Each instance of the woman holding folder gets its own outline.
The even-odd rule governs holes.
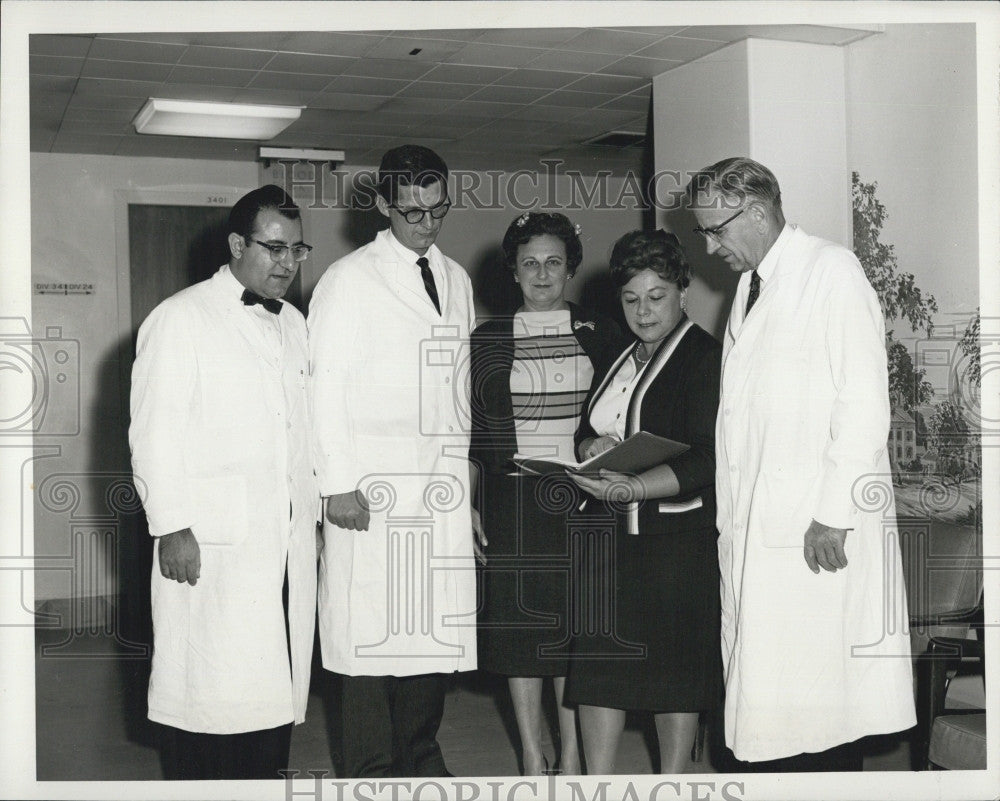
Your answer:
[[[635,475],[602,471],[597,475],[573,475],[573,479],[590,497],[585,513],[606,519],[605,537],[595,534],[586,553],[583,575],[608,577],[605,582],[590,580],[584,590],[599,620],[574,639],[565,701],[578,705],[587,771],[591,774],[614,774],[616,752],[628,709],[653,712],[659,741],[661,774],[684,772],[697,730],[699,712],[715,706],[721,690],[718,563],[716,550],[714,432],[719,392],[721,345],[686,317],[683,303],[691,272],[676,236],[662,231],[633,231],[618,240],[611,255],[611,272],[629,326],[636,339],[603,374],[595,375],[576,437],[578,458],[588,459],[641,430],[690,445],[681,455]]]
[[[579,228],[560,213],[528,212],[512,220],[503,239],[504,280],[516,282],[523,300],[514,315],[485,321],[471,336],[472,424],[470,459],[479,478],[479,508],[490,557],[480,572],[482,601],[477,615],[478,667],[507,677],[522,748],[522,774],[539,776],[548,766],[542,751],[542,688],[549,676],[553,679],[560,727],[558,767],[565,773],[580,773],[575,711],[562,703],[569,645],[569,570],[564,567],[568,553],[566,507],[578,505],[579,491],[561,474],[539,478],[515,475],[511,457],[517,452],[572,457],[579,414],[595,373],[605,371],[625,341],[619,328],[612,320],[586,311],[565,299],[566,287],[583,259]]]

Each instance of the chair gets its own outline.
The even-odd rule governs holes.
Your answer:
[[[973,770],[986,768],[986,714],[984,709],[946,709],[947,690],[954,677],[975,670],[985,679],[985,652],[982,602],[969,618],[970,629],[976,632],[977,639],[946,637],[932,637],[927,649],[918,661],[918,716],[924,736],[920,740],[921,753],[918,758],[925,769]]]

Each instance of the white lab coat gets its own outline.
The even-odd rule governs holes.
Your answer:
[[[316,528],[318,497],[310,447],[307,387],[308,359],[304,318],[287,303],[278,317],[282,345],[269,344],[254,312],[240,302],[242,287],[225,265],[211,278],[179,292],[156,307],[140,328],[132,380],[130,441],[133,467],[153,537],[190,527],[200,545],[201,575],[195,587],[162,577],[155,554],[152,575],[154,650],[149,691],[149,719],[185,730],[226,735],[269,728],[304,719],[308,691],[316,606]],[[287,557],[291,670],[281,599]]]
[[[362,489],[372,505],[369,531],[342,530],[325,521],[319,592],[320,633],[324,668],[346,675],[414,675],[476,668],[475,582],[468,479],[468,340],[475,316],[470,278],[463,269],[433,246],[427,253],[444,313],[440,316],[427,295],[413,253],[402,247],[386,229],[374,241],[331,265],[317,284],[308,312],[317,470],[322,496]]]
[[[903,730],[915,724],[909,642],[906,632],[906,605],[886,444],[889,422],[884,324],[877,298],[852,252],[788,225],[758,268],[764,281],[758,301],[744,322],[749,273],[742,276],[726,329],[716,443],[717,492],[722,612],[722,651],[726,682],[725,721],[727,743],[741,760],[759,761],[826,749],[867,735]],[[845,546],[848,568],[814,576],[803,559],[803,536],[812,519],[832,527],[849,528]]]

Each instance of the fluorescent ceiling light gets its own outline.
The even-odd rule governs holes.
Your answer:
[[[134,120],[135,130],[141,134],[149,134],[253,140],[263,141],[273,138],[300,117],[303,106],[275,106],[149,98]]]
[[[292,148],[260,146],[259,151],[259,158],[264,159],[327,162],[343,163],[345,159],[345,151],[339,150]]]

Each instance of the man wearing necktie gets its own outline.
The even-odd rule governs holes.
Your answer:
[[[368,244],[332,264],[317,283],[308,312],[317,472],[325,504],[324,545],[320,567],[320,634],[324,667],[341,676],[344,768],[346,777],[448,776],[436,735],[443,713],[447,674],[476,667],[473,531],[469,498],[467,383],[462,371],[475,318],[471,282],[465,271],[434,245],[449,209],[446,165],[436,153],[422,146],[405,145],[386,152],[379,168],[377,207],[390,226]]]
[[[856,257],[844,247],[812,236],[785,222],[777,180],[769,169],[747,158],[729,158],[697,172],[688,187],[688,200],[708,249],[741,275],[725,332],[716,445],[717,524],[721,586],[726,742],[747,770],[774,771],[862,770],[861,737],[899,731],[915,724],[905,598],[902,582],[884,578],[901,575],[887,450],[889,403],[883,316],[877,298]],[[888,506],[871,507],[870,488],[888,495]]]
[[[291,726],[304,720],[308,692],[316,608],[316,544],[319,498],[313,466],[307,393],[308,361],[305,319],[297,309],[281,300],[311,247],[304,243],[299,209],[281,188],[271,185],[249,192],[234,205],[228,221],[230,260],[211,277],[174,295],[158,305],[140,327],[132,379],[130,440],[134,476],[157,547],[151,585],[154,649],[149,690],[149,718],[163,725],[163,766],[167,779],[278,779],[288,764]]]

